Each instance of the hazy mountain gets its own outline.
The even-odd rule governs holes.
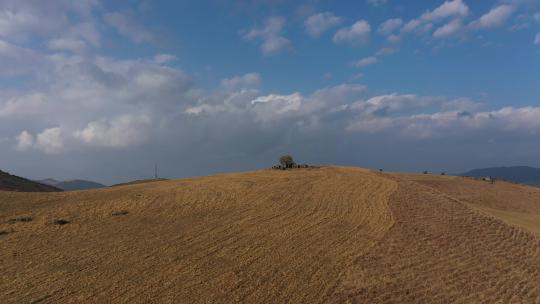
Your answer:
[[[17,176],[4,172],[0,170],[0,190],[5,191],[31,192],[58,192],[62,190],[54,186],[41,183],[33,181]]]
[[[59,181],[51,178],[47,178],[49,179],[45,179],[38,181],[38,182],[56,187],[66,191],[84,190],[102,188],[107,186],[96,182],[84,180]]]
[[[462,176],[481,177],[486,177],[490,176],[499,179],[503,179],[509,181],[531,185],[540,186],[540,169],[526,166],[514,166],[512,167],[496,167],[479,169],[475,169],[465,173],[461,174]]]

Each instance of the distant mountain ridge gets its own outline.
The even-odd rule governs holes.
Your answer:
[[[60,192],[63,190],[52,185],[48,185],[10,174],[6,172],[0,170],[0,190],[3,191],[31,192]]]
[[[510,167],[495,167],[479,169],[475,169],[465,173],[461,174],[461,176],[480,177],[486,177],[490,176],[497,179],[502,179],[513,182],[525,184],[529,185],[540,186],[540,168],[536,168],[527,166],[512,166]]]
[[[46,179],[40,180],[38,182],[56,187],[66,191],[84,190],[93,189],[103,188],[108,186],[96,182],[85,180],[80,180],[60,181],[50,178]]]

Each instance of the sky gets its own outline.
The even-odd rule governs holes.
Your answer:
[[[463,0],[431,1],[368,0],[346,1],[222,0],[192,1],[0,0],[0,169],[29,178],[88,179],[108,184],[153,177],[155,162],[162,177],[176,178],[271,167],[283,153],[291,154],[298,163],[347,165],[398,171],[424,171],[460,173],[477,167],[527,165],[540,167],[540,0]]]

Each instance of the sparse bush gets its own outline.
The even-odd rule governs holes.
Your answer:
[[[120,210],[122,211],[116,211],[111,214],[114,216],[118,216],[127,215],[129,212],[125,210]]]
[[[423,171],[423,174],[428,174],[428,171]]]
[[[21,222],[29,222],[33,220],[33,218],[29,216],[19,216],[21,217],[17,217],[9,220],[10,223]]]
[[[280,163],[283,168],[294,168],[292,167],[296,164],[295,163],[293,159],[292,156],[288,155],[282,155],[279,160]]]
[[[65,225],[70,223],[70,221],[62,219],[56,219],[52,221],[52,224],[59,225]]]

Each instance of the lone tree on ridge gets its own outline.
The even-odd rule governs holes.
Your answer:
[[[292,168],[295,163],[292,157],[293,156],[287,155],[282,155],[279,160],[280,163],[282,167],[287,168]]]

